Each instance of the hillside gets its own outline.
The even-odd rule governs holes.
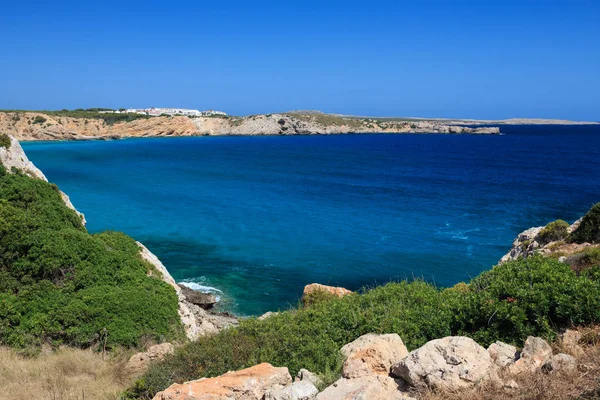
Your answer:
[[[212,135],[279,135],[302,134],[380,133],[454,133],[495,134],[499,133],[498,128],[474,128],[452,125],[439,121],[404,121],[363,118],[348,118],[325,114],[310,113],[306,114],[294,113],[255,115],[243,117],[198,117],[170,116],[149,117],[132,114],[104,114],[89,112],[29,112],[14,111],[0,113],[0,131],[11,135],[20,140],[65,140],[110,139],[137,137],[191,136]]]

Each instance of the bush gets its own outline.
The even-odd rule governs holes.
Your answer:
[[[596,267],[600,268],[600,247],[589,247],[581,252],[568,256],[565,261],[571,268],[577,272],[580,272],[591,268]]]
[[[565,221],[560,219],[550,223],[543,228],[540,232],[538,236],[538,241],[542,244],[546,244],[554,241],[565,240],[568,236],[568,229],[570,225]]]
[[[596,243],[600,242],[600,203],[597,203],[589,210],[583,218],[579,226],[571,235],[570,240],[577,243]]]
[[[9,148],[11,145],[11,141],[10,137],[6,134],[0,134],[0,148]]]
[[[126,394],[131,398],[146,399],[175,382],[221,375],[230,370],[238,370],[263,362],[289,367],[292,376],[302,367],[334,380],[339,375],[341,363],[339,348],[366,333],[398,333],[411,351],[432,339],[452,335],[469,335],[485,346],[497,340],[519,344],[529,335],[553,338],[557,329],[575,324],[600,321],[600,286],[596,277],[600,277],[600,272],[579,276],[566,265],[538,255],[500,265],[474,279],[468,284],[459,284],[452,288],[440,290],[422,281],[392,283],[358,294],[316,302],[309,307],[289,310],[261,321],[254,319],[243,321],[239,326],[199,340],[177,349],[175,355],[151,366],[148,371]]]
[[[20,173],[13,174],[1,173],[0,178],[0,342],[17,348],[48,343],[53,345],[66,344],[82,347],[95,346],[105,341],[108,348],[118,345],[130,347],[139,345],[143,339],[157,340],[181,337],[182,332],[177,312],[177,299],[174,290],[160,279],[147,278],[147,274],[154,268],[140,257],[138,247],[134,240],[121,233],[109,232],[92,235],[88,234],[78,215],[64,205],[57,187],[46,182],[28,177]]]
[[[41,124],[47,121],[47,119],[45,117],[41,116],[37,115],[39,116],[35,116],[35,118],[33,120],[33,124]]]

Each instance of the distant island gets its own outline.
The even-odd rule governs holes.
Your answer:
[[[371,133],[433,133],[456,134],[500,134],[500,127],[491,125],[526,124],[596,124],[591,122],[539,119],[478,120],[460,119],[370,117],[330,114],[326,114],[318,111],[303,110],[280,113],[251,115],[247,116],[231,116],[221,111],[204,111],[173,108],[119,109],[94,108],[88,109],[50,111],[0,110],[0,132],[12,135],[19,140],[69,140],[114,139],[136,137],[158,137],[224,135],[281,135]]]

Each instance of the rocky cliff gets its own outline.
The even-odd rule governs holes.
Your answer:
[[[0,133],[10,134],[19,140],[66,140],[111,139],[134,137],[197,136],[206,135],[279,135],[304,134],[378,133],[440,133],[499,134],[499,128],[480,127],[476,128],[448,124],[440,121],[409,120],[405,121],[364,118],[343,117],[325,114],[302,114],[292,113],[257,115],[242,117],[203,117],[193,118],[181,116],[170,117],[166,116],[142,118],[127,122],[110,123],[101,118],[77,118],[62,116],[58,113],[48,114],[33,112],[0,112]]]

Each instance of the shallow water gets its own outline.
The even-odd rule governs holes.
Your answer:
[[[245,315],[258,314],[296,303],[305,284],[315,282],[344,286],[351,289],[405,278],[420,277],[444,286],[467,280],[493,265],[509,248],[516,234],[529,227],[561,218],[571,222],[600,200],[600,127],[586,126],[502,126],[503,136],[441,135],[378,135],[219,137],[139,139],[112,141],[25,143],[23,147],[33,162],[70,197],[77,208],[86,214],[89,231],[123,230],[155,252],[177,280],[217,289],[223,308]]]

